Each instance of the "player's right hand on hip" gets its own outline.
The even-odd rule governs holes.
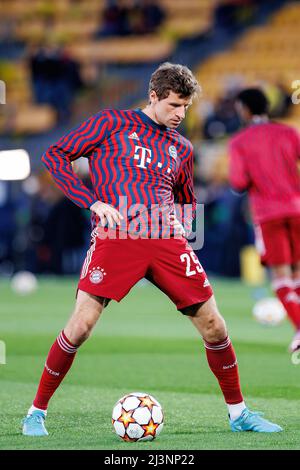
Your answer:
[[[112,206],[103,202],[99,201],[97,201],[90,206],[90,210],[94,212],[99,216],[100,220],[100,225],[104,227],[107,223],[110,228],[113,228],[115,222],[118,226],[124,218],[119,211]]]

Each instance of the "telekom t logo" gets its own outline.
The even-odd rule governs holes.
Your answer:
[[[151,163],[151,157],[152,151],[149,149],[139,146],[135,146],[135,152],[134,159],[139,160],[140,158],[140,161],[138,165],[137,164],[138,167],[146,169],[147,168],[145,164],[147,161],[147,163]]]

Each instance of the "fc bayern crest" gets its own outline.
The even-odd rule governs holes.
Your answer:
[[[90,273],[90,274],[89,278],[92,283],[97,284],[101,282],[106,274],[103,269],[98,268],[96,269],[94,268]]]
[[[169,154],[172,158],[176,159],[177,157],[177,151],[175,146],[170,146],[169,149]]]

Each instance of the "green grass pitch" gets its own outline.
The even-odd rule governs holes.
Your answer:
[[[137,285],[120,304],[113,302],[106,308],[91,337],[81,348],[70,372],[50,403],[47,424],[50,435],[45,438],[33,438],[22,436],[20,422],[32,401],[47,353],[55,338],[64,325],[73,307],[76,278],[40,279],[38,291],[29,296],[19,297],[12,293],[7,282],[0,282],[1,313],[0,318],[0,339],[6,343],[6,365],[0,365],[0,412],[1,416],[0,449],[78,449],[135,450],[256,449],[300,449],[300,367],[292,364],[287,349],[293,331],[287,321],[278,327],[263,327],[252,320],[251,309],[253,304],[252,289],[236,281],[215,280],[213,284],[219,307],[226,320],[238,357],[243,393],[250,409],[264,411],[267,418],[281,424],[285,432],[276,434],[232,433],[228,427],[227,410],[215,378],[208,368],[203,343],[190,321],[178,313],[167,297],[151,285]],[[160,436],[153,442],[127,443],[120,440],[112,431],[111,414],[114,403],[123,395],[135,391],[147,391],[159,400],[165,412],[165,426]]]

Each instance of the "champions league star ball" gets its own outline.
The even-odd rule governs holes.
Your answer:
[[[19,295],[27,295],[33,293],[37,288],[37,280],[34,274],[28,271],[19,271],[12,277],[11,282],[11,287],[14,292]]]
[[[280,324],[284,320],[286,316],[286,312],[283,306],[280,301],[276,298],[263,298],[256,303],[253,308],[253,315],[256,320],[261,324],[269,326],[275,326]]]
[[[147,441],[152,440],[159,435],[163,427],[164,419],[162,408],[158,401],[150,395],[146,393],[135,392],[124,396],[115,404],[112,414],[112,422],[114,430],[119,437],[125,441],[129,442],[142,441]]]

